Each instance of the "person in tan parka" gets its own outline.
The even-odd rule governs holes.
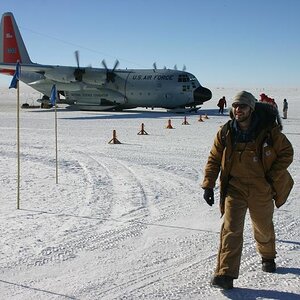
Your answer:
[[[250,92],[242,91],[236,95],[232,104],[231,116],[232,120],[228,121],[217,133],[207,162],[202,188],[204,189],[204,198],[211,207],[214,203],[214,187],[220,172],[220,206],[221,214],[224,218],[220,234],[220,244],[215,274],[211,282],[213,286],[226,289],[233,289],[233,280],[238,278],[242,251],[244,222],[247,209],[249,210],[258,251],[262,258],[262,270],[268,272],[276,272],[275,258],[276,254],[275,245],[275,236],[273,223],[274,201],[277,208],[284,204],[293,186],[293,181],[287,169],[293,160],[293,149],[291,143],[281,131],[283,127],[275,122],[277,113],[270,105],[258,102]]]

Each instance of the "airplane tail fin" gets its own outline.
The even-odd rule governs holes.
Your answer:
[[[24,64],[30,64],[32,63],[29,56],[22,38],[20,32],[13,15],[11,12],[7,12],[2,15],[0,33],[0,63],[15,63],[18,61]]]

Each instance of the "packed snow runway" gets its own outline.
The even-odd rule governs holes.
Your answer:
[[[199,122],[199,114],[186,115],[190,125],[182,125],[184,116],[171,114],[161,110],[138,110],[119,112],[87,112],[58,109],[58,173],[59,183],[55,184],[55,153],[54,110],[28,109],[20,111],[21,169],[20,210],[16,209],[17,168],[16,149],[16,91],[2,89],[0,93],[0,171],[1,185],[0,236],[1,240],[0,257],[0,299],[203,299],[300,299],[300,224],[299,215],[300,175],[300,89],[281,89],[264,91],[273,96],[281,108],[283,98],[288,98],[290,109],[283,130],[293,145],[295,153],[294,162],[289,169],[295,181],[295,185],[287,203],[275,211],[274,220],[277,237],[277,257],[278,273],[266,274],[261,271],[260,257],[256,252],[249,217],[245,225],[244,247],[239,280],[234,281],[235,289],[226,293],[211,287],[209,283],[215,266],[221,220],[217,202],[211,209],[205,202],[199,185],[203,177],[203,171],[214,136],[220,125],[228,120],[228,115],[218,115],[216,104],[219,98],[225,95],[230,105],[230,99],[239,89],[213,89],[213,100],[204,105],[199,113],[208,115],[209,119]],[[21,102],[31,102],[39,95],[21,86]],[[108,144],[114,129],[121,144]],[[148,135],[137,135],[143,122]],[[170,118],[174,129],[165,129]],[[258,98],[260,90],[249,90]],[[214,192],[218,200],[218,185]]]

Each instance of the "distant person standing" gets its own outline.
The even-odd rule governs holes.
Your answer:
[[[263,94],[260,94],[260,100],[258,101],[263,102],[268,102],[268,97],[265,93],[261,93]]]
[[[287,119],[288,104],[287,99],[284,99],[283,104],[283,119]]]
[[[218,102],[217,106],[219,107],[219,113],[223,114],[224,112],[224,107],[228,106],[227,105],[226,100],[224,95]]]

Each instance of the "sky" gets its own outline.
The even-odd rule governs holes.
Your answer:
[[[119,68],[151,68],[155,61],[158,68],[173,68],[176,64],[179,70],[185,65],[188,71],[196,76],[202,85],[208,87],[300,87],[300,21],[299,17],[300,1],[296,0],[207,0],[173,1],[161,0],[143,1],[139,0],[83,1],[54,0],[49,1],[28,0],[0,1],[0,12],[13,12],[32,61],[43,64],[67,65],[76,66],[74,51],[80,50],[80,66],[101,67],[101,62],[104,58],[107,64],[112,67],[117,58],[120,62]],[[11,80],[0,74],[0,85],[7,85]]]

